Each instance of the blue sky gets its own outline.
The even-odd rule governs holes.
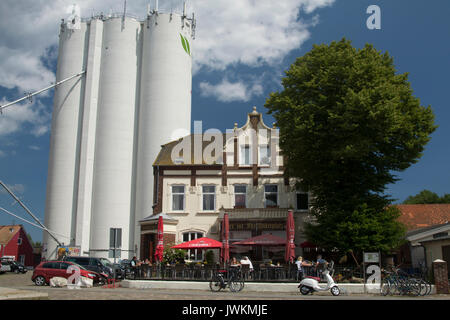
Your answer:
[[[281,49],[272,54],[270,44],[264,45],[265,35],[261,35],[261,48],[253,47],[249,44],[240,44],[235,36],[246,31],[236,21],[220,20],[225,10],[240,10],[252,14],[247,24],[270,20],[267,12],[258,7],[258,1],[218,1],[211,5],[204,0],[193,1],[193,10],[197,12],[198,26],[197,39],[193,42],[195,66],[192,93],[192,121],[203,120],[203,129],[216,128],[223,130],[233,127],[234,121],[243,126],[248,112],[255,106],[262,112],[266,112],[263,105],[270,92],[280,90],[280,80],[284,71],[299,57],[309,51],[313,44],[327,43],[344,37],[352,41],[354,46],[361,47],[370,42],[379,50],[387,51],[393,56],[398,72],[408,72],[414,95],[420,98],[422,105],[432,105],[439,128],[433,133],[432,138],[419,162],[398,175],[401,180],[388,188],[387,193],[400,202],[423,189],[429,189],[439,194],[450,193],[450,150],[448,140],[450,136],[450,110],[447,97],[450,69],[450,21],[447,16],[450,11],[450,2],[446,0],[417,1],[405,0],[386,1],[374,0],[293,0],[273,5],[278,6],[278,10],[300,9],[300,16],[292,21],[292,16],[274,19],[267,31],[280,32],[270,39],[272,44]],[[44,216],[52,99],[51,91],[28,104],[17,105],[15,113],[7,111],[0,118],[0,179],[11,187],[42,221]],[[0,56],[13,52],[0,62],[0,104],[21,97],[23,92],[44,87],[52,81],[56,66],[56,46],[59,19],[66,15],[64,10],[47,9],[36,12],[48,25],[40,35],[33,50],[26,47],[18,39],[34,41],[33,33],[13,28],[0,34]],[[23,9],[44,1],[7,1],[0,3],[0,20],[27,18]],[[369,30],[366,26],[366,8],[374,3],[381,8],[381,30]],[[217,37],[212,27],[215,21],[229,23],[229,38],[225,48],[212,40]],[[0,206],[28,219],[23,210],[4,193],[0,193]],[[208,60],[208,54],[215,54],[209,47],[221,50],[223,58],[217,66]],[[34,240],[42,240],[42,231],[25,223],[26,228]],[[0,213],[0,224],[21,223],[18,219]],[[130,10],[142,7],[145,1],[128,1]],[[111,8],[119,10],[123,1],[110,0]],[[99,0],[85,0],[86,4],[95,9]],[[265,122],[270,125],[274,121],[269,115],[264,115]],[[229,88],[238,93],[230,95],[223,94]],[[59,0],[60,8],[70,2]],[[253,29],[248,29],[248,35],[253,34]],[[281,14],[271,8],[274,15]],[[0,28],[5,28],[5,24],[0,23]]]

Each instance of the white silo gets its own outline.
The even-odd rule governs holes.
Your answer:
[[[45,215],[45,224],[47,228],[65,236],[59,237],[60,241],[67,245],[74,236],[75,231],[74,226],[75,217],[74,210],[77,200],[77,194],[75,186],[77,182],[78,168],[78,137],[83,105],[84,77],[77,77],[55,88],[51,130],[48,175],[47,180],[47,193]],[[76,30],[65,28],[62,23],[59,42],[59,52],[56,76],[57,81],[61,80],[79,73],[85,69],[84,53],[87,45],[87,29],[86,24],[82,24],[81,29]],[[57,244],[48,234],[44,232],[43,241],[47,251],[43,253],[47,257],[54,256]]]
[[[132,209],[133,162],[135,126],[135,111],[138,104],[139,84],[139,69],[141,50],[140,36],[141,28],[141,23],[133,18],[122,17],[106,19],[103,24],[103,36],[96,135],[92,201],[92,212],[90,250],[91,255],[107,257],[110,243],[110,228],[122,228],[122,258],[128,258],[128,250],[134,250],[134,232],[130,228],[134,223]]]
[[[138,221],[153,213],[152,206],[154,202],[153,182],[153,164],[162,145],[172,140],[175,132],[189,134],[191,119],[192,57],[191,59],[192,45],[193,19],[188,19],[183,15],[175,14],[155,13],[149,16],[143,27],[143,44],[142,67],[138,145],[136,197],[136,243],[140,244],[138,237]]]
[[[74,79],[58,87],[55,91],[50,150],[45,221],[47,228],[68,236],[59,240],[65,244],[80,246],[83,254],[108,257],[110,228],[122,228],[122,259],[137,254],[136,250],[140,245],[139,220],[153,212],[153,164],[161,145],[170,141],[174,132],[180,129],[186,133],[190,133],[191,111],[191,59],[192,19],[187,19],[184,15],[152,12],[143,22],[124,14],[106,16],[102,15],[81,21],[81,30],[65,29],[61,31],[57,75],[57,81],[87,70],[83,77]],[[56,243],[45,234],[43,242],[48,248],[46,258],[55,258]]]

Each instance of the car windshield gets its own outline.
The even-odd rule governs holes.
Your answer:
[[[105,266],[110,267],[114,266],[112,264],[108,259],[104,258],[100,258],[100,262]]]
[[[88,270],[86,268],[76,263],[72,262],[73,264],[74,265],[78,267],[83,270]]]

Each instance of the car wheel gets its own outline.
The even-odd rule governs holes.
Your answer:
[[[15,269],[14,272],[14,273],[18,274],[19,273],[19,269]]]
[[[40,286],[42,286],[46,284],[46,281],[44,277],[42,276],[38,276],[34,279],[35,285]]]

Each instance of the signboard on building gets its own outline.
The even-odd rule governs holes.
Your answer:
[[[379,252],[364,252],[364,263],[379,263],[380,261],[380,257]]]
[[[230,222],[229,230],[232,231],[254,230],[285,230],[285,222],[237,222],[239,223],[234,222]]]
[[[81,247],[79,246],[59,246],[57,250],[57,255],[58,259],[61,259],[66,256],[80,256],[81,254]]]

